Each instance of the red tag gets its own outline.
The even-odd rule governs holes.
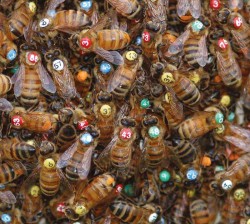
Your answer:
[[[146,31],[145,30],[142,34],[142,38],[144,42],[149,42],[150,40],[150,33]]]
[[[89,124],[87,120],[81,120],[83,121],[78,121],[77,124],[77,129],[80,130],[85,130],[83,129],[89,125]]]
[[[87,38],[82,38],[80,42],[80,43],[83,48],[87,48],[91,47],[92,43],[90,39],[86,37]]]
[[[123,128],[120,132],[120,138],[125,139],[130,139],[132,136],[132,132],[130,128]]]
[[[212,8],[214,10],[218,9],[222,6],[221,5],[219,0],[210,0],[210,8]]]
[[[57,207],[57,211],[60,213],[64,213],[65,209],[65,204],[63,203],[59,203]]]
[[[228,47],[228,41],[223,38],[220,38],[218,41],[218,46],[222,49],[224,50],[225,49]]]
[[[36,64],[34,63],[37,63],[39,58],[38,59],[38,54],[34,52],[32,52],[28,53],[28,57],[27,55],[29,62]]]
[[[24,122],[24,121],[22,117],[18,115],[14,115],[11,120],[12,125],[18,127],[22,126]]]
[[[242,19],[242,18],[237,16],[237,18],[236,16],[233,20],[233,24],[236,29],[240,28],[241,27],[243,22]]]
[[[123,185],[122,184],[118,184],[117,186],[116,184],[116,193],[120,193],[122,191],[123,187]]]

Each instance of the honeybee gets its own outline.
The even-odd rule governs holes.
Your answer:
[[[167,130],[164,123],[163,119],[159,117],[152,115],[147,115],[149,116],[145,116],[142,122],[143,129],[142,130],[142,136],[144,139],[144,143],[143,147],[145,151],[144,154],[144,158],[146,165],[147,169],[155,169],[160,166],[163,160],[167,155],[167,149],[165,145],[163,140]]]
[[[24,197],[21,210],[22,218],[21,216],[22,222],[29,224],[30,223],[38,223],[42,215],[42,211],[43,207],[42,199],[40,189],[37,185],[33,185],[30,187],[25,184],[25,187],[22,187],[21,191]]]
[[[36,6],[35,2],[31,1],[32,2],[22,0],[18,0],[15,5],[15,9],[6,23],[4,23],[4,27],[5,33],[7,36],[9,40],[15,40],[20,37],[27,32],[26,30],[32,20],[32,19],[36,12]]]
[[[0,96],[4,95],[5,94],[10,91],[12,87],[12,83],[10,77],[2,74],[0,74]]]
[[[76,142],[65,151],[60,157],[57,163],[57,168],[62,168],[66,167],[66,177],[71,181],[76,181],[80,179],[84,180],[85,179],[86,179],[89,173],[91,166],[92,155],[93,151],[97,145],[97,140],[99,136],[100,132],[92,126],[89,126],[85,128],[86,131],[80,135]]]
[[[184,120],[184,117],[183,106],[181,102],[177,100],[176,95],[175,97],[174,91],[170,88],[168,88],[168,90],[164,96],[162,101],[161,103],[161,107],[164,113],[168,123],[168,125],[170,129],[174,129],[178,127],[180,123]]]
[[[127,95],[133,84],[136,77],[138,71],[141,67],[143,62],[142,52],[138,49],[132,49],[134,50],[129,50],[124,52],[123,56],[124,60],[125,63],[117,68],[109,79],[107,91],[111,93],[118,99],[124,99],[126,95]]]
[[[221,94],[219,90],[212,88],[211,88],[207,89],[207,90],[203,92],[201,102],[200,100],[199,106],[202,110],[212,105],[218,104],[220,99]]]
[[[172,26],[177,27],[179,24],[180,26],[180,22],[178,18],[176,4],[177,6],[176,1],[177,0],[169,0],[169,4],[168,2],[169,5],[167,10],[168,14],[168,24]]]
[[[201,199],[197,199],[190,203],[189,210],[190,208],[190,213],[192,220],[194,224],[209,223],[209,212],[207,203],[203,200]]]
[[[242,0],[229,0],[228,2],[228,6],[230,10],[236,12],[242,9],[243,7],[244,1]]]
[[[28,46],[22,45],[22,50],[20,56],[20,65],[19,69],[11,78],[12,83],[14,83],[14,93],[16,97],[20,97],[20,103],[23,105],[28,107],[36,105],[39,101],[40,92],[42,86],[46,90],[51,93],[56,93],[56,88],[51,78],[43,66],[41,62],[41,58],[40,54],[36,51],[32,51],[28,50]]]
[[[58,95],[67,101],[79,95],[76,90],[74,79],[69,69],[69,65],[67,59],[62,55],[60,50],[58,49],[54,49],[56,50],[52,50],[48,51],[45,55],[45,58],[48,64],[47,65],[48,70],[53,76],[54,81],[57,88],[57,91]]]
[[[106,60],[114,64],[119,65],[123,64],[123,57],[116,51],[108,51],[111,50],[116,50],[121,49],[127,46],[130,41],[130,37],[128,33],[120,30],[112,29],[114,30],[104,29],[103,31],[103,27],[107,24],[110,19],[109,14],[113,11],[107,14],[99,20],[97,24],[93,26],[88,30],[82,30],[79,35],[77,34],[73,34],[70,39],[71,43],[71,47],[74,49],[75,43],[79,47],[82,53],[93,52],[104,58]]]
[[[248,77],[245,85],[244,85],[241,99],[240,99],[241,101],[247,109],[250,109],[250,75],[248,75]]]
[[[185,120],[179,125],[178,132],[181,138],[184,139],[192,139],[197,138],[204,135],[210,131],[219,127],[219,126],[223,121],[224,118],[222,113],[221,112],[209,111],[211,112],[203,111],[199,111],[201,112],[196,112],[193,116]]]
[[[210,21],[204,21],[204,23],[198,20],[195,20],[187,25],[187,27],[186,31],[181,34],[170,46],[168,50],[168,54],[173,55],[174,55],[184,50],[184,55],[185,59],[189,65],[195,68],[199,66],[203,67],[207,64],[208,60],[208,55],[206,43],[206,38],[208,34],[208,28],[206,28],[210,26]]]
[[[65,215],[71,220],[77,220],[89,212],[89,210],[93,208],[104,201],[111,193],[112,192],[115,185],[115,181],[114,177],[107,173],[102,174],[96,177],[85,187],[76,195],[76,196],[72,206],[65,208]]]
[[[146,0],[147,7],[146,14],[147,18],[148,16],[148,20],[150,20],[156,23],[160,24],[161,28],[161,32],[163,33],[166,29],[167,23],[167,11],[166,11],[168,6],[167,5],[167,1],[165,0],[155,0],[157,1]]]
[[[36,133],[47,132],[50,130],[54,131],[56,129],[57,125],[57,118],[53,115],[49,113],[43,112],[30,111],[30,112],[17,108],[15,108],[10,114],[11,123],[14,128],[17,129],[25,129],[36,132]]]
[[[141,4],[136,0],[107,0],[107,1],[118,13],[122,15],[128,19],[133,20],[140,20],[142,16],[142,12],[143,12]]]
[[[157,219],[158,219],[162,212],[160,207],[157,207],[150,204],[147,204],[143,206],[138,207],[131,203],[125,201],[119,200],[117,200],[113,202],[112,201],[109,207],[111,212],[114,213],[112,214],[121,220],[121,221],[130,223],[132,224],[155,223]],[[129,212],[124,212],[127,211]]]
[[[142,36],[142,47],[143,53],[148,59],[154,63],[158,62],[159,61],[158,52],[158,47],[162,42],[161,26],[159,24],[152,21],[148,21],[146,25],[146,29],[143,31]]]
[[[99,144],[106,146],[108,144],[112,137],[114,132],[115,125],[115,121],[114,119],[116,115],[116,107],[113,101],[113,98],[111,94],[107,92],[102,92],[102,91],[97,94],[96,98],[96,102],[93,108],[94,114],[95,112],[96,122],[96,126],[99,128],[100,132],[99,140]]]
[[[6,160],[4,159],[11,160],[26,160],[34,156],[36,152],[36,148],[33,146],[24,142],[20,142],[17,138],[14,138],[10,139],[3,139],[1,140],[0,149],[1,159]]]
[[[26,169],[24,165],[20,162],[19,161],[13,162],[8,161],[7,163],[2,163],[0,166],[0,182],[1,184],[5,184],[13,181],[14,180],[15,180],[21,176],[26,174]]]
[[[1,71],[6,68],[6,65],[10,62],[14,60],[17,56],[17,45],[16,47],[15,43],[8,39],[3,30],[0,30],[0,50],[1,48],[0,57],[0,69]]]
[[[191,14],[193,18],[198,19],[200,17],[201,13],[201,1],[199,0],[178,0],[177,5],[177,13],[179,17],[185,16],[189,13]]]
[[[223,171],[215,175],[215,179],[217,184],[214,188],[218,187],[223,189],[225,191],[230,191],[234,188],[236,184],[243,182],[249,178],[249,168],[250,154],[248,153],[244,155],[243,155],[231,164],[226,171]]]

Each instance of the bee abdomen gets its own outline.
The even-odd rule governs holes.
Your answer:
[[[3,184],[10,182],[16,179],[20,176],[24,174],[26,171],[26,170],[22,163],[18,162],[13,162],[15,163],[3,163],[0,167],[0,183]]]
[[[0,87],[0,95],[6,94],[11,88],[12,87],[10,78],[9,77],[4,75],[0,75],[0,84],[1,82]]]
[[[110,153],[111,153],[111,162],[114,167],[121,168],[126,168],[130,162],[131,158],[131,150],[128,148],[122,148],[119,147],[112,149]]]
[[[207,205],[204,200],[199,199],[194,201],[193,201],[190,206],[190,210],[191,216],[194,222],[194,223],[201,224],[208,224],[209,222],[209,211]]]
[[[42,169],[41,173],[40,174],[40,187],[43,194],[47,196],[52,196],[56,194],[58,192],[60,184],[60,177],[58,175],[56,170],[50,170],[52,171]]]
[[[18,143],[16,144],[15,144],[11,147],[10,152],[11,157],[17,160],[25,160],[33,156],[33,154],[34,156],[36,151],[35,147],[26,143]]]

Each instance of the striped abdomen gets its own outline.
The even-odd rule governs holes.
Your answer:
[[[200,39],[200,36],[196,35],[198,36],[193,36],[193,37],[188,39],[185,43],[184,48],[185,59],[189,65],[195,68],[198,68],[199,66],[199,65],[196,58],[199,58],[200,53],[199,52],[199,48],[198,44]]]
[[[36,69],[36,65],[35,67],[31,67],[27,65],[26,67],[25,65],[25,70],[26,72],[22,81],[22,87],[20,99],[21,104],[25,106],[29,106],[29,107],[37,104],[39,100],[38,99],[40,95],[41,86],[41,82],[38,74]]]
[[[184,103],[184,104],[192,106],[193,105],[197,103],[200,99],[200,93],[198,89],[192,81],[191,81],[187,78],[183,76],[181,76],[177,82],[176,80],[175,86],[174,84],[173,88],[178,99]]]
[[[240,33],[239,35],[241,36],[241,42],[245,42],[244,43],[248,49],[248,53],[249,52],[250,46],[250,42],[249,33],[245,31],[247,30],[245,29],[240,30],[234,31]],[[238,53],[242,53],[242,51],[238,43],[234,37],[232,39],[232,46],[233,50],[237,52]]]
[[[107,145],[111,140],[114,132],[114,121],[113,119],[102,118],[102,120],[98,121],[96,124],[100,131],[99,144],[103,145]],[[106,119],[106,121],[104,120]]]
[[[60,177],[58,174],[56,169],[54,168],[49,169],[43,166],[40,172],[40,185],[41,191],[44,195],[48,196],[52,196],[56,194],[58,192],[60,185]]]
[[[69,124],[64,124],[60,129],[57,136],[57,140],[56,144],[58,148],[59,152],[63,152],[71,145],[76,141],[77,135],[76,130],[74,126]]]
[[[16,179],[22,175],[26,173],[26,169],[25,168],[21,162],[15,162],[11,163],[10,162],[6,163],[2,163],[0,167],[0,184],[5,184],[10,182]]]
[[[56,15],[53,22],[53,29],[59,29],[63,31],[64,28],[68,28],[69,27],[72,29],[79,29],[88,24],[89,24],[89,20],[87,15],[84,13],[80,11],[70,10],[62,10],[64,11],[59,11]]]
[[[130,38],[129,34],[123,31],[113,29],[115,30],[102,30],[97,32],[97,36],[98,46],[106,50],[116,50],[121,49],[125,47],[129,44],[130,40]]]
[[[180,25],[180,21],[179,21],[177,13],[176,4],[175,2],[169,2],[168,12],[169,10],[168,17],[168,22],[171,26],[175,26]]]
[[[12,86],[11,81],[9,77],[4,75],[0,75],[0,95],[4,95],[5,94],[10,90]]]
[[[209,212],[208,207],[206,202],[200,199],[193,201],[190,205],[190,211],[191,217],[193,221],[194,224],[209,224]]]

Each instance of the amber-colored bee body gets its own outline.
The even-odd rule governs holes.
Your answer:
[[[15,138],[13,139],[2,139],[1,142],[0,149],[1,153],[1,157],[2,159],[15,160],[26,160],[30,158],[35,155],[36,151],[35,147],[24,142],[19,142],[19,140]]]
[[[175,0],[171,0],[169,1],[168,14],[168,24],[170,24],[172,26],[176,26],[180,25],[180,22],[178,18],[176,6],[176,2]]]
[[[190,204],[190,211],[191,217],[193,221],[193,223],[198,224],[209,223],[209,212],[207,204],[204,200],[200,199],[198,199],[194,201]]]
[[[16,179],[21,176],[21,175],[26,174],[26,169],[22,163],[20,162],[10,162],[6,163],[2,163],[0,167],[0,182],[1,184],[5,184],[10,182]]]
[[[112,192],[115,185],[115,179],[110,174],[106,173],[103,174],[98,176],[94,178],[92,182],[91,182],[80,191],[82,192],[78,192],[78,197],[76,197],[74,202],[72,206],[69,207],[71,208],[66,208],[65,213],[68,218],[72,220],[76,220],[80,217],[88,213],[90,209],[91,209],[100,204],[104,202],[105,198],[107,198],[111,192]]]
[[[200,100],[199,106],[202,110],[212,105],[218,104],[220,99],[220,91],[215,89],[209,89],[205,91],[204,91],[202,95],[201,102]]]

